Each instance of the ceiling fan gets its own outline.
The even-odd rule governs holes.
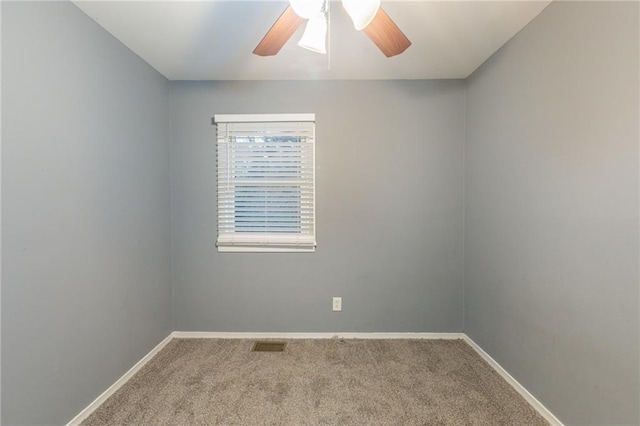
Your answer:
[[[254,50],[253,53],[260,56],[269,56],[276,55],[293,34],[304,21],[308,21],[304,34],[298,44],[303,47],[321,53],[326,53],[325,43],[327,31],[328,0],[290,0],[290,4],[272,26]],[[362,30],[372,40],[385,56],[390,57],[397,55],[405,51],[412,44],[405,35],[380,6],[380,0],[342,0],[343,7],[351,18],[357,31]]]

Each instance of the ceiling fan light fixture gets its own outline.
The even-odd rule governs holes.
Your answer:
[[[342,0],[343,6],[352,20],[356,30],[362,30],[370,24],[376,15],[380,6],[380,0]]]
[[[325,4],[326,0],[288,0],[295,13],[300,17],[304,19],[311,19],[319,15],[325,13]]]
[[[298,43],[299,46],[317,53],[327,54],[326,53],[327,20],[326,15],[322,14],[309,19],[302,37]]]

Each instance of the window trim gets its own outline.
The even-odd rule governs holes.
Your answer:
[[[295,242],[296,237],[283,238],[287,242],[279,243],[275,241],[269,242],[250,240],[243,241],[242,235],[238,235],[238,239],[232,238],[219,245],[220,236],[219,221],[219,193],[217,202],[216,215],[217,228],[216,245],[219,252],[278,252],[282,253],[305,252],[315,252],[316,244],[316,191],[315,142],[315,113],[299,113],[297,114],[214,114],[212,124],[225,123],[245,123],[294,122],[309,122],[313,123],[312,141],[313,140],[311,153],[313,158],[312,176],[313,182],[312,210],[313,222],[313,234],[311,235],[312,243],[308,243],[309,237],[301,239],[305,242],[299,243]],[[216,156],[219,155],[218,138],[216,136]],[[219,180],[218,165],[216,161],[216,181]],[[293,234],[299,236],[301,234]]]
[[[297,113],[295,114],[215,114],[213,118],[214,125],[220,122],[228,123],[233,122],[311,122],[315,123],[315,113]]]

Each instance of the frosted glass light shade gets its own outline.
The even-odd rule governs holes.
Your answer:
[[[356,30],[362,30],[373,20],[380,6],[380,0],[342,0],[343,6],[351,18]]]
[[[318,15],[324,13],[324,5],[326,0],[289,0],[290,4],[296,14],[300,17],[304,19],[309,19],[313,18]]]
[[[299,46],[318,53],[326,54],[327,19],[325,15],[316,15],[316,16],[308,20],[305,30],[302,37],[298,43]]]

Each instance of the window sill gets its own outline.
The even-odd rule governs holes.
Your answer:
[[[297,248],[293,247],[262,247],[240,246],[218,246],[218,252],[234,252],[257,253],[308,253],[315,252],[315,247],[301,247]]]

